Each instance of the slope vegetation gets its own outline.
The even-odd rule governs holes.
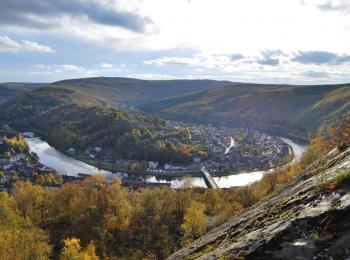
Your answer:
[[[240,127],[250,127],[275,132],[289,133],[306,139],[309,131],[317,129],[320,125],[341,119],[350,113],[350,84],[340,85],[300,86],[278,85],[269,85],[237,84],[235,85],[212,89],[203,92],[151,103],[142,105],[140,108],[148,112],[159,113],[166,117],[174,119],[193,120],[205,123],[224,124],[228,124]]]
[[[63,150],[73,147],[82,152],[90,147],[102,146],[106,148],[104,154],[108,159],[115,158],[146,160],[155,160],[161,162],[188,163],[193,160],[193,156],[202,154],[199,150],[188,143],[188,138],[179,131],[166,128],[164,122],[157,117],[150,115],[144,115],[119,109],[119,105],[123,106],[129,102],[137,102],[148,99],[135,85],[137,80],[123,79],[111,79],[99,78],[67,81],[55,83],[47,86],[24,94],[8,101],[0,106],[0,126],[9,126],[15,129],[35,131],[48,138],[51,143]],[[179,81],[179,85],[163,81],[158,83],[148,95],[153,97],[162,95],[156,89],[166,88],[170,86],[183,88]],[[176,141],[166,146],[165,139],[170,136]],[[122,84],[123,80],[127,83]]]
[[[295,86],[289,85],[273,85],[234,83],[225,81],[197,80],[170,80],[152,81],[124,78],[107,78],[101,77],[60,81],[24,94],[12,100],[2,107],[3,113],[7,113],[20,120],[31,120],[36,113],[49,110],[57,106],[74,104],[81,106],[110,106],[120,110],[126,110],[130,112],[148,112],[157,114],[169,119],[195,121],[202,123],[223,124],[238,127],[244,127],[267,131],[277,134],[288,135],[306,140],[310,134],[320,127],[339,121],[350,114],[350,84],[336,85]]]
[[[350,240],[349,234],[350,198],[350,147],[345,150],[336,150],[314,163],[299,176],[294,178],[280,189],[280,193],[264,200],[264,201],[253,206],[246,211],[233,217],[229,221],[170,256],[170,260],[179,259],[347,259],[350,255],[348,248]]]
[[[12,98],[20,95],[28,91],[31,91],[35,89],[43,86],[47,84],[37,83],[0,83],[0,104]]]
[[[55,94],[63,97],[82,102],[93,104],[111,104],[115,106],[130,104],[132,105],[179,96],[191,93],[198,92],[222,86],[232,85],[234,83],[225,81],[201,80],[142,80],[127,78],[109,78],[101,77],[99,78],[93,78],[66,80],[54,83],[47,87],[40,90],[40,92],[55,92]]]

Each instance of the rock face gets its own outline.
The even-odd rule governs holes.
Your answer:
[[[282,187],[278,193],[253,206],[244,212],[231,218],[228,222],[210,232],[169,257],[169,259],[350,259],[350,147],[342,151],[335,150],[311,166],[299,176],[295,177]]]

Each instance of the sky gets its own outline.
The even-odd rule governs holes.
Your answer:
[[[144,79],[211,79],[261,83],[310,84],[345,83],[350,81],[350,0],[142,0],[0,0],[0,82],[52,82],[64,79],[101,76],[130,77]]]

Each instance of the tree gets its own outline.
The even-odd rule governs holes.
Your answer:
[[[0,250],[1,254],[0,259],[32,259],[45,260],[50,258],[52,247],[48,242],[49,240],[47,233],[40,229],[33,227],[23,227],[16,229],[0,229]]]
[[[1,251],[0,259],[38,259],[40,260],[49,259],[52,249],[48,242],[49,240],[47,233],[39,228],[34,227],[22,217],[18,213],[14,208],[13,200],[9,197],[7,193],[1,192],[0,195],[0,253]]]
[[[28,217],[36,224],[40,224],[42,227],[47,221],[48,213],[50,205],[52,201],[52,195],[50,191],[42,187],[37,185],[33,185],[28,181],[26,182],[18,182],[14,187],[13,191],[13,195],[16,201],[17,206],[23,217]]]
[[[74,238],[68,238],[63,241],[64,242],[64,246],[62,250],[61,251],[60,260],[76,260],[81,259],[80,256],[81,252],[80,239]]]
[[[60,260],[97,260],[100,258],[96,255],[95,251],[95,247],[92,241],[90,242],[85,250],[81,248],[80,241],[80,239],[73,237],[72,238],[68,238],[63,241],[64,242],[64,246],[61,252],[60,256]]]
[[[205,206],[204,204],[199,202],[193,201],[187,209],[184,216],[184,222],[181,226],[182,230],[184,231],[185,235],[191,238],[197,238],[202,235],[205,231],[207,222],[208,221],[207,217],[204,212],[205,212]]]

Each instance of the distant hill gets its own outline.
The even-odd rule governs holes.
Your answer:
[[[132,105],[144,103],[183,95],[207,90],[213,88],[231,85],[235,83],[225,81],[203,80],[141,80],[128,78],[108,77],[100,77],[96,78],[91,78],[67,80],[57,82],[49,85],[45,88],[40,89],[37,93],[45,93],[49,94],[54,93],[57,97],[61,97],[72,101],[95,105],[106,104],[110,104],[114,106],[125,105],[125,104]]]
[[[126,105],[133,105],[160,99],[169,96],[183,95],[198,90],[207,89],[226,84],[228,82],[194,80],[164,81],[148,81],[120,78],[88,78],[90,79],[68,80],[54,83],[18,96],[0,105],[0,126],[8,126],[20,130],[30,130],[41,134],[47,138],[54,146],[63,150],[73,147],[82,151],[91,146],[101,146],[113,151],[116,158],[145,160],[155,160],[161,162],[180,162],[187,163],[192,161],[194,156],[202,155],[201,151],[191,145],[186,145],[188,137],[183,137],[179,131],[172,131],[165,127],[165,122],[157,117],[141,113],[130,108],[124,109],[117,109]],[[169,134],[177,140],[173,145],[166,145],[165,140]]]
[[[156,114],[169,119],[201,122],[199,123],[226,125],[259,129],[281,135],[288,135],[306,140],[310,132],[315,132],[321,125],[327,125],[348,116],[350,112],[350,84],[301,86],[236,83],[225,81],[203,80],[142,80],[127,78],[110,78],[100,77],[59,81],[36,89],[37,85],[16,87],[25,94],[15,98],[0,107],[1,115],[6,121],[15,119],[20,124],[31,120],[45,111],[62,111],[54,108],[65,105],[68,109],[69,105],[90,106],[108,106],[135,113],[143,112]],[[34,88],[33,92],[25,92],[30,87]],[[12,85],[12,90],[17,88]]]
[[[113,107],[117,109],[126,105],[142,104],[154,100],[161,100],[162,98],[178,96],[209,89],[233,83],[222,81],[200,80],[150,81],[124,78],[101,78],[92,78],[68,80],[61,81],[39,88],[27,92],[22,90],[24,94],[17,96],[0,106],[0,123],[13,125],[25,128],[32,127],[43,132],[47,132],[44,126],[38,125],[39,119],[46,118],[51,121],[59,117],[58,113],[63,114],[69,114],[69,110],[82,112],[83,108],[96,107]],[[92,109],[85,109],[86,113],[91,113]],[[57,124],[65,124],[65,122],[56,121]],[[73,111],[69,117],[75,117]],[[85,115],[90,118],[92,115]]]
[[[350,115],[350,84],[334,85],[324,85],[302,86],[280,85],[236,84],[234,85],[212,89],[202,92],[141,105],[140,108],[145,111],[160,114],[167,118],[202,122],[202,123],[225,124],[240,127],[250,127],[272,132],[294,135],[306,139],[308,135],[309,131],[313,131],[322,125]]]
[[[0,104],[16,96],[18,96],[28,91],[31,91],[37,88],[38,88],[42,87],[46,85],[46,83],[15,83],[9,82],[11,83],[0,83]]]

